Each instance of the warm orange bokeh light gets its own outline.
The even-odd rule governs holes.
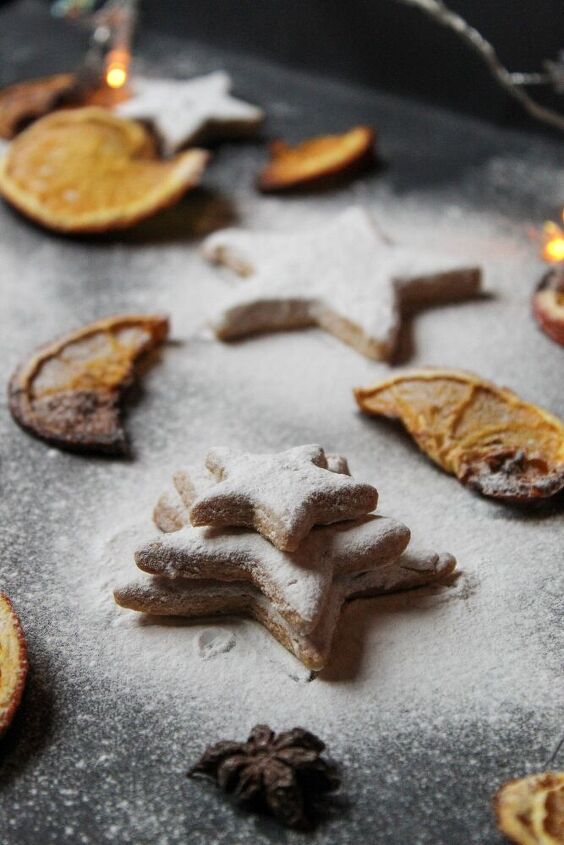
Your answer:
[[[552,221],[549,221],[544,224],[543,231],[543,238],[542,242],[541,255],[544,260],[551,263],[558,262],[564,262],[564,229]]]
[[[112,66],[108,68],[106,75],[106,81],[109,87],[116,89],[123,87],[127,78],[127,71],[122,67],[116,66]]]
[[[116,51],[110,52],[107,59],[106,66],[106,72],[105,76],[107,85],[113,89],[118,89],[123,87],[127,81],[129,61],[129,54],[124,51]]]

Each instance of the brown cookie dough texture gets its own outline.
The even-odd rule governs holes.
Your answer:
[[[229,526],[194,527],[191,523],[194,502],[222,486],[207,468],[185,467],[174,474],[172,486],[160,497],[154,511],[154,521],[163,533],[137,550],[135,557],[138,568],[146,573],[113,591],[117,603],[134,611],[157,615],[177,615],[195,619],[236,614],[249,616],[264,625],[274,637],[310,669],[317,672],[327,663],[343,606],[352,599],[431,584],[447,584],[456,565],[453,556],[406,550],[411,535],[406,525],[373,513],[311,528],[294,551],[280,549],[253,529]],[[315,464],[351,480],[346,459],[336,455],[326,455],[322,447],[306,446],[289,451],[293,459],[315,458]],[[284,468],[269,466],[270,476],[284,475]],[[304,472],[302,492],[308,490],[309,471]]]
[[[252,454],[221,448],[211,449],[206,458],[206,466],[217,483],[196,498],[191,507],[190,518],[193,526],[240,526],[255,529],[279,549],[295,552],[314,526],[353,519],[375,510],[378,497],[376,489],[369,484],[356,482],[349,475],[329,470],[325,453],[321,446],[314,444],[295,448],[274,454]]]
[[[318,326],[371,359],[392,360],[396,354],[402,320],[407,313],[428,305],[462,300],[476,296],[481,290],[481,269],[455,257],[392,242],[380,233],[366,210],[352,206],[333,216],[322,228],[289,233],[262,232],[228,229],[214,233],[204,241],[203,254],[210,262],[226,266],[247,279],[233,288],[209,323],[218,339],[226,341],[253,334]]]
[[[255,134],[263,121],[265,113],[259,108],[231,95],[232,81],[228,74],[220,70],[203,76],[180,80],[152,78],[136,78],[132,82],[129,98],[117,107],[116,112],[124,117],[149,123],[159,138],[165,154],[171,155],[190,145],[228,138],[248,137]]]

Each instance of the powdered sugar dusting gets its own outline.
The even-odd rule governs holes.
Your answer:
[[[242,525],[258,531],[279,549],[296,551],[314,526],[329,524],[362,516],[372,511],[377,505],[377,491],[372,485],[356,482],[346,473],[335,472],[329,469],[327,457],[321,446],[314,444],[294,448],[273,454],[254,454],[234,451],[227,448],[214,448],[207,453],[206,464],[218,483],[199,494],[191,506],[190,519],[193,525]]]
[[[134,77],[132,97],[117,107],[116,112],[122,117],[151,121],[162,140],[166,150],[170,155],[183,147],[200,140],[203,133],[212,134],[213,138],[236,137],[241,134],[253,134],[262,121],[264,115],[261,109],[230,96],[232,81],[228,74],[222,71],[216,71],[205,76],[180,80]]]
[[[203,253],[210,261],[228,266],[251,279],[226,296],[223,308],[212,320],[212,326],[218,337],[226,339],[241,337],[255,332],[297,328],[317,325],[332,333],[370,358],[389,360],[395,354],[403,306],[425,302],[441,302],[469,297],[478,293],[481,285],[481,270],[475,265],[463,266],[457,258],[385,239],[362,207],[350,206],[312,231],[298,229],[292,234],[264,232],[260,233],[231,229],[212,234],[204,242]]]
[[[388,566],[396,560],[409,542],[409,528],[396,521],[385,517],[372,515],[327,526],[319,526],[310,531],[294,552],[281,551],[253,530],[232,528],[208,529],[194,528],[190,523],[190,501],[183,515],[178,511],[178,503],[173,499],[169,502],[182,522],[179,529],[135,548],[135,561],[140,569],[153,575],[170,579],[207,578],[229,581],[249,581],[264,593],[277,611],[299,630],[310,631],[319,622],[335,575]],[[183,477],[197,496],[199,492],[197,476],[190,478],[185,470]],[[325,457],[319,447],[319,458]]]
[[[126,421],[136,450],[131,463],[89,460],[50,449],[17,429],[5,408],[0,417],[0,532],[3,587],[12,597],[28,637],[32,669],[19,725],[3,750],[3,833],[10,845],[40,842],[225,845],[272,842],[280,834],[232,812],[210,792],[187,783],[184,772],[206,743],[225,737],[241,738],[256,721],[284,729],[299,723],[321,734],[342,764],[352,805],[318,835],[344,844],[366,840],[376,821],[382,841],[481,845],[494,839],[488,799],[501,780],[547,765],[560,737],[562,688],[560,664],[563,511],[557,507],[525,513],[474,496],[428,462],[395,427],[358,415],[350,388],[388,376],[390,367],[366,359],[317,329],[267,336],[225,346],[200,331],[228,287],[239,283],[201,260],[201,206],[211,219],[257,231],[306,231],[354,203],[363,205],[386,235],[482,264],[491,299],[426,310],[401,335],[409,364],[471,369],[564,416],[561,382],[562,350],[539,332],[529,313],[530,294],[544,269],[526,233],[561,206],[564,182],[559,143],[453,116],[419,105],[230,57],[237,94],[272,107],[270,130],[293,140],[364,121],[377,125],[388,168],[338,191],[291,198],[258,198],[251,188],[263,151],[244,145],[222,148],[206,176],[207,191],[129,233],[88,243],[51,237],[0,207],[0,260],[3,310],[0,349],[2,383],[37,344],[108,313],[172,311],[172,341],[147,377]],[[198,637],[218,624],[146,622],[114,605],[110,590],[121,577],[131,577],[134,546],[155,535],[150,512],[177,467],[199,461],[212,443],[260,453],[317,441],[348,456],[353,476],[378,487],[380,510],[410,526],[417,546],[451,550],[464,574],[453,586],[353,602],[342,615],[330,664],[315,680],[256,623],[238,619],[221,621],[237,641],[234,648],[203,661],[197,652]],[[207,48],[147,36],[146,74],[203,73],[221,66],[225,57]],[[103,553],[109,538],[127,531],[112,555]],[[8,62],[11,33],[7,27],[0,35]]]
[[[212,659],[217,656],[230,651],[235,647],[237,642],[236,637],[231,631],[225,629],[209,627],[202,631],[198,636],[196,642],[196,648],[198,655],[201,659],[207,660]]]
[[[430,465],[394,428],[362,418],[355,410],[351,386],[372,382],[390,371],[385,365],[369,362],[319,331],[269,336],[228,347],[198,334],[207,311],[223,284],[192,249],[172,244],[162,248],[113,246],[105,254],[110,278],[127,256],[136,279],[143,274],[147,287],[131,287],[126,300],[119,288],[102,284],[97,296],[97,313],[129,307],[163,309],[174,299],[173,335],[177,342],[165,349],[161,364],[146,374],[143,401],[128,417],[137,460],[128,465],[85,461],[50,450],[15,431],[12,435],[56,494],[31,507],[41,521],[53,521],[56,558],[53,574],[73,605],[73,627],[96,639],[96,672],[117,684],[125,666],[130,689],[166,699],[170,714],[190,701],[205,713],[207,730],[239,731],[241,719],[317,725],[321,714],[338,736],[353,735],[371,721],[375,705],[382,719],[420,720],[423,715],[499,712],[503,703],[536,706],[540,689],[553,690],[556,655],[539,622],[560,578],[557,555],[561,516],[520,514],[477,498]],[[299,665],[253,622],[233,621],[238,647],[208,662],[194,659],[194,642],[203,629],[201,625],[140,623],[136,614],[116,609],[110,591],[119,578],[114,559],[102,558],[102,546],[113,534],[137,519],[152,538],[150,515],[157,496],[180,464],[199,461],[211,442],[229,443],[233,448],[274,451],[320,437],[328,448],[347,453],[354,476],[377,486],[381,510],[410,525],[416,544],[452,550],[464,574],[456,585],[436,595],[414,593],[353,604],[344,612],[326,682],[323,676],[297,691],[289,673],[301,677]],[[462,254],[481,255],[495,299],[429,311],[418,317],[415,349],[411,361],[469,367],[562,414],[561,396],[552,387],[560,350],[538,333],[527,311],[528,291],[540,268],[519,226],[492,215],[464,213],[464,227],[449,205],[432,208],[422,199],[399,200],[388,194],[374,202],[373,213],[392,231],[410,228],[417,221],[416,240],[449,241]],[[62,264],[71,244],[49,249],[36,233],[36,262],[48,268],[40,281],[6,249],[8,291],[20,274],[18,307],[42,296],[45,284],[72,287]],[[305,226],[331,212],[331,201],[324,197],[317,206],[278,206],[281,225]],[[28,337],[0,336],[6,371],[28,350],[38,327],[28,321]],[[79,304],[43,318],[41,341],[79,322]],[[66,503],[68,485],[59,480],[80,467],[81,489],[92,491],[78,509]],[[130,577],[138,530],[121,555],[121,576]],[[516,357],[507,340],[508,328],[519,335],[522,353]],[[18,478],[13,458],[2,467],[5,481]],[[262,205],[247,199],[242,212],[265,215]],[[251,668],[249,693],[241,691],[237,680]],[[20,495],[32,496],[32,477]],[[220,710],[208,706],[219,697],[224,703]],[[35,565],[44,567],[42,548]],[[246,156],[242,149],[233,164]]]

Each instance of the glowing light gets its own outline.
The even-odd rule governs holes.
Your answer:
[[[108,55],[105,78],[108,86],[113,89],[118,89],[123,87],[127,81],[129,61],[129,54],[123,51],[113,51]]]
[[[112,88],[120,88],[125,84],[127,77],[127,73],[124,67],[114,66],[107,69],[106,78],[107,84]]]
[[[551,263],[560,262],[564,262],[564,229],[557,224],[551,221],[547,221],[544,225],[542,242],[541,255],[544,260]],[[564,220],[564,210],[563,215]]]

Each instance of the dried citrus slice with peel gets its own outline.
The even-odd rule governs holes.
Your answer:
[[[516,845],[562,845],[564,841],[564,772],[546,772],[511,781],[501,787],[493,800],[499,829]]]
[[[533,829],[541,845],[562,845],[564,841],[564,775],[557,785],[534,797],[531,817]]]
[[[0,735],[7,729],[19,705],[24,689],[28,666],[26,641],[21,625],[10,600],[4,593],[0,593]]]
[[[353,170],[374,161],[374,148],[375,134],[373,129],[367,126],[358,126],[340,135],[330,135],[318,137],[304,141],[295,146],[291,146],[280,140],[273,142],[269,148],[271,159],[259,175],[258,186],[261,191],[267,192],[280,191],[293,188]]]
[[[552,268],[542,279],[533,298],[533,313],[544,332],[548,335],[557,343],[564,346],[564,265]]]
[[[0,137],[7,140],[11,139],[29,123],[51,111],[56,105],[62,96],[73,87],[75,80],[74,75],[69,73],[50,76],[15,84],[0,90]]]
[[[463,483],[485,495],[509,501],[524,502],[554,495],[564,487],[564,426],[561,421],[536,405],[525,402],[511,391],[461,371],[427,369],[403,373],[369,387],[355,389],[355,396],[360,408],[366,413],[400,420],[422,450],[446,471],[454,475]]]
[[[168,332],[168,318],[159,315],[151,316],[126,315],[110,317],[88,325],[41,348],[13,374],[9,387],[9,399],[12,415],[21,426],[35,435],[57,446],[75,451],[121,454],[127,452],[127,440],[120,421],[121,399],[125,390],[133,381],[136,365],[142,357],[164,341]]]
[[[186,151],[169,160],[159,160],[152,136],[141,124],[119,118],[102,108],[90,107],[55,112],[37,121],[14,140],[0,164],[0,192],[5,199],[24,214],[45,227],[63,232],[98,232],[128,227],[177,201],[187,190],[197,185],[208,159],[208,152],[196,149]]]

